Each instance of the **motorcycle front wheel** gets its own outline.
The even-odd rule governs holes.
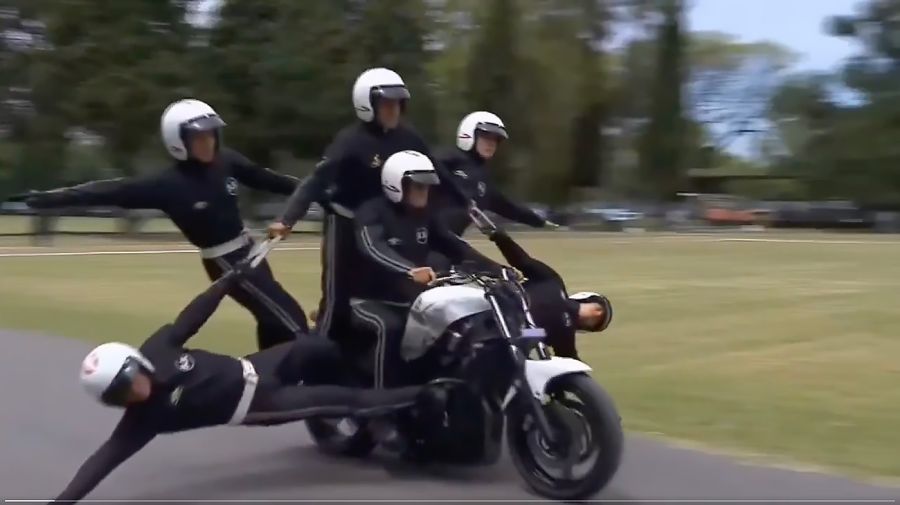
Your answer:
[[[618,470],[624,446],[624,438],[619,415],[611,398],[590,376],[579,374],[557,377],[547,386],[551,401],[542,407],[560,442],[554,448],[540,433],[531,413],[519,408],[510,411],[507,420],[507,443],[511,458],[518,472],[532,490],[541,496],[555,500],[578,500],[590,498],[605,487]]]

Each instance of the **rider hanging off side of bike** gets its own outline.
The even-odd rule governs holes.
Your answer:
[[[340,354],[331,341],[310,334],[240,358],[185,347],[188,341],[197,334],[219,306],[221,301],[250,270],[245,262],[237,264],[185,307],[171,324],[163,325],[137,348],[118,342],[102,344],[89,353],[81,365],[80,380],[88,392],[106,406],[123,408],[123,416],[110,436],[81,466],[72,480],[55,500],[73,503],[82,499],[113,471],[159,435],[223,425],[267,426],[287,423],[319,416],[375,416],[412,407],[425,400],[426,387],[374,390],[325,385],[341,362]],[[296,385],[302,381],[311,381],[319,385]]]
[[[432,268],[425,266],[429,253],[435,251],[446,256],[455,264],[470,260],[486,270],[497,270],[501,266],[479,253],[442,223],[429,207],[429,188],[440,183],[433,164],[428,157],[418,152],[406,150],[388,157],[382,169],[381,180],[384,195],[370,200],[362,205],[356,213],[356,240],[364,261],[357,267],[358,285],[354,288],[356,297],[351,304],[353,334],[368,334],[363,342],[353,342],[351,353],[359,351],[366,352],[371,348],[371,333],[377,336],[373,362],[375,387],[380,389],[403,381],[403,365],[400,353],[402,334],[411,304],[436,276]]]
[[[578,359],[575,338],[576,331],[599,332],[604,331],[611,322],[613,314],[612,306],[607,296],[594,292],[579,292],[569,295],[566,285],[562,278],[553,268],[531,256],[503,230],[498,228],[479,212],[475,211],[472,216],[476,225],[491,241],[495,243],[509,265],[518,270],[524,275],[525,279],[522,285],[528,295],[531,313],[536,325],[544,329],[547,334],[546,342],[553,350],[556,356]]]

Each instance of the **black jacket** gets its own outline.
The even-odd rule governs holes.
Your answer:
[[[238,205],[239,183],[257,189],[282,194],[291,194],[298,184],[298,179],[260,167],[236,151],[226,148],[221,151],[214,162],[207,165],[191,160],[177,162],[168,169],[145,176],[96,181],[36,194],[25,201],[34,208],[78,206],[112,206],[131,209],[157,209],[163,211],[182,232],[188,241],[198,248],[212,247],[236,238],[245,229]]]
[[[396,129],[385,131],[373,123],[358,122],[341,130],[326,150],[323,158],[317,165],[312,175],[299,186],[289,199],[280,219],[282,223],[291,226],[305,215],[313,202],[319,202],[325,209],[334,210],[333,204],[337,204],[352,212],[364,202],[382,195],[380,175],[383,163],[392,155],[403,150],[414,150],[431,157],[430,151],[422,137],[410,127],[402,124]],[[449,179],[436,164],[442,183]]]
[[[468,260],[478,263],[487,269],[498,269],[499,265],[479,253],[467,243],[452,233],[437,217],[431,209],[412,211],[381,196],[365,203],[358,209],[355,220],[357,244],[364,261],[356,271],[358,276],[357,291],[353,295],[362,298],[391,301],[401,303],[411,303],[425,287],[412,281],[408,274],[411,269],[425,266],[430,251],[436,251],[446,256],[455,264]]]
[[[490,239],[497,245],[509,265],[521,271],[526,278],[523,285],[528,295],[532,316],[537,326],[544,328],[547,333],[546,343],[553,348],[556,356],[578,358],[575,340],[579,303],[569,299],[565,283],[556,271],[542,262],[531,257],[511,237],[501,230],[492,235]]]
[[[140,351],[154,366],[151,395],[147,401],[127,408],[109,439],[80,467],[72,481],[58,497],[57,501],[78,501],[96,487],[107,475],[151,441],[157,434],[177,432],[227,423],[237,406],[244,388],[243,369],[236,358],[204,351],[183,348],[188,339],[195,335],[215,310],[235,279],[232,274],[211,285],[204,293],[195,298],[178,316],[175,321],[160,328],[141,345]]]
[[[546,221],[530,209],[507,198],[491,181],[486,163],[475,151],[465,152],[457,148],[450,148],[439,153],[438,160],[454,182],[454,187],[460,189],[466,198],[465,203],[473,199],[481,210],[488,210],[508,219],[534,227],[543,227]],[[461,234],[470,223],[466,205],[452,193],[448,193],[449,186],[439,189],[438,201],[444,209],[443,213],[455,234]]]

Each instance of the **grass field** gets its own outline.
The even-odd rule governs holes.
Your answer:
[[[599,380],[612,392],[629,430],[698,442],[719,448],[759,454],[835,468],[854,474],[900,477],[900,310],[900,238],[851,235],[741,235],[753,241],[735,241],[724,236],[578,235],[561,233],[521,235],[526,248],[556,267],[568,281],[570,290],[603,290],[616,304],[615,321],[607,333],[582,336],[579,345]],[[34,252],[138,250],[148,246],[102,239],[62,238],[54,248],[29,248],[23,239],[0,239],[0,327],[32,330],[95,341],[114,339],[137,342],[169,319],[207,283],[196,254],[9,257]],[[315,305],[319,293],[317,237],[297,238],[283,245],[308,250],[276,251],[271,257],[278,278],[308,309]],[[251,350],[254,334],[252,319],[229,299],[194,344],[236,353]],[[177,249],[184,245],[158,244],[151,247]],[[496,257],[488,243],[476,245]]]

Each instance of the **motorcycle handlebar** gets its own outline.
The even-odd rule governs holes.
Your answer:
[[[446,284],[475,282],[482,285],[486,285],[489,281],[503,280],[507,281],[520,282],[521,278],[514,269],[508,268],[504,268],[499,274],[495,272],[474,272],[448,271],[436,272],[435,279],[428,284],[429,287]]]

